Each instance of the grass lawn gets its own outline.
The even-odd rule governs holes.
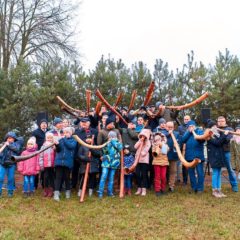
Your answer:
[[[104,197],[101,201],[95,196],[91,198],[86,198],[85,202],[80,204],[75,192],[70,200],[63,199],[58,203],[51,199],[42,198],[41,191],[39,189],[34,197],[25,199],[22,197],[21,190],[17,190],[14,197],[10,199],[4,196],[0,201],[0,239],[52,239],[143,239],[240,239],[240,193],[232,193],[229,185],[224,184],[223,191],[229,196],[224,199],[216,199],[211,196],[211,187],[206,187],[204,194],[200,195],[194,194],[189,194],[189,187],[177,186],[175,192],[162,197],[157,198],[153,191],[149,191],[146,197],[136,196],[127,197],[123,199]]]

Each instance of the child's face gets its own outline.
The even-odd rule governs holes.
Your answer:
[[[72,133],[68,131],[64,131],[64,135],[66,138],[70,138],[72,135]]]
[[[130,150],[129,152],[129,149],[125,148],[127,149],[124,149],[124,154],[129,154]]]
[[[7,142],[12,143],[14,142],[14,138],[10,137],[8,137],[7,140]]]
[[[27,144],[27,148],[33,148],[34,146],[34,144],[30,142],[28,143]]]
[[[51,142],[55,141],[54,140],[53,136],[46,136],[46,141]]]

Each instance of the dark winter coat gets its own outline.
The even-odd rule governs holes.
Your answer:
[[[77,143],[73,137],[69,138],[63,137],[65,138],[63,138],[59,140],[59,144],[56,145],[56,156],[54,166],[64,166],[70,168],[74,167],[73,166],[73,163],[75,150]]]
[[[229,134],[228,134],[223,144],[223,148],[224,152],[230,152],[230,142],[232,138],[233,135]],[[230,127],[227,126],[223,127],[218,127],[223,130],[235,131]]]
[[[135,154],[136,150],[134,147],[135,144],[138,140],[138,134],[135,130],[127,128],[128,129],[122,129],[120,130],[122,134],[122,137],[123,145],[129,145],[129,149],[130,153]]]
[[[195,140],[195,139],[192,133],[188,131],[186,131],[182,138],[182,143],[185,143],[186,145],[185,155],[185,159],[189,162],[193,161],[196,157],[197,158],[201,159],[201,161],[204,161],[204,141],[200,140]],[[196,127],[195,132],[197,135],[203,135],[203,133],[204,133],[202,129],[197,128]]]
[[[207,150],[208,160],[212,168],[218,168],[223,167],[225,166],[224,161],[225,156],[224,155],[223,145],[226,139],[226,135],[222,134],[221,134],[219,138],[216,137],[211,139],[207,142]]]
[[[22,145],[18,144],[16,141],[12,143],[5,147],[3,151],[2,152],[1,154],[0,152],[0,164],[4,167],[6,167],[11,166],[15,164],[11,159],[12,156],[16,156],[20,155],[21,150],[21,146]]]
[[[44,132],[41,128],[38,128],[32,132],[32,137],[33,135],[36,139],[36,143],[38,147],[39,150],[42,146],[45,140],[45,135],[47,131]]]
[[[90,169],[89,173],[97,173],[99,172],[100,154],[100,150],[98,150],[90,149],[84,146],[80,146],[78,150],[77,157],[78,162],[79,160],[80,166],[80,174],[86,173],[85,172],[87,163],[90,162]],[[89,160],[89,151],[91,153],[91,157]]]

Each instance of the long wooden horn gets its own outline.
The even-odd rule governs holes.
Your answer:
[[[49,148],[53,147],[56,144],[54,143],[51,144],[31,154],[23,156],[11,156],[11,161],[15,162],[13,163],[24,161],[29,159],[35,156],[48,149]]]
[[[66,112],[75,117],[79,117],[79,116],[81,112],[80,110],[76,109],[73,108],[64,101],[60,96],[56,96],[56,100],[57,99],[59,103],[60,109]]]
[[[104,98],[98,89],[97,88],[95,95],[99,98],[101,102],[103,102],[104,105],[114,113],[127,125],[129,124],[126,122],[126,121],[119,112],[115,111],[117,110],[113,108]]]
[[[192,133],[195,139],[198,140],[206,140],[206,141],[211,139],[211,138],[213,134],[214,133],[210,130],[212,129],[207,128],[204,133],[203,135],[197,135],[195,131],[193,129]]]
[[[106,146],[109,142],[109,141],[101,145],[91,145],[86,143],[82,140],[76,135],[73,135],[73,136],[77,142],[81,145],[86,147],[90,149],[94,149],[98,150]]]
[[[100,110],[101,110],[102,102],[100,101],[98,101],[95,108],[96,115],[99,116]]]
[[[190,103],[184,105],[178,106],[166,106],[166,108],[171,109],[176,109],[181,110],[185,109],[190,108],[200,103],[204,100],[209,96],[209,93],[207,92],[205,93],[201,96],[195,100]]]
[[[240,136],[240,133],[238,132],[231,131],[225,130],[218,128],[217,129],[218,131],[223,132],[228,131],[229,133],[230,134]]]
[[[91,95],[91,91],[90,90],[86,90],[86,102],[87,110],[87,114],[89,114],[90,108]]]
[[[152,81],[149,86],[148,89],[147,93],[146,94],[145,101],[144,99],[144,104],[142,105],[147,106],[148,105],[152,98],[155,85],[155,83],[156,82]]]
[[[123,96],[123,92],[120,92],[118,95],[117,99],[114,105],[115,110],[121,101]]]
[[[135,90],[133,90],[131,97],[131,99],[128,109],[127,113],[129,113],[132,108],[134,105],[135,100],[137,95],[137,91]]]
[[[192,168],[196,166],[197,164],[201,162],[201,160],[197,158],[196,158],[191,162],[187,162],[183,156],[181,152],[180,148],[176,139],[173,133],[171,132],[170,134],[173,140],[174,145],[176,149],[179,159],[186,168]]]

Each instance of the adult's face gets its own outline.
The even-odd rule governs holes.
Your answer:
[[[90,122],[88,121],[86,122],[80,122],[80,127],[84,129],[88,129],[90,125]]]
[[[191,120],[190,117],[191,116],[184,116],[184,123],[186,124]]]
[[[46,122],[42,122],[40,125],[40,129],[45,131],[47,128],[47,123]]]
[[[218,118],[217,123],[218,126],[221,127],[225,127],[226,125],[226,119],[224,118]]]
[[[167,123],[166,125],[166,129],[169,131],[170,130],[174,130],[174,124],[170,123]]]

